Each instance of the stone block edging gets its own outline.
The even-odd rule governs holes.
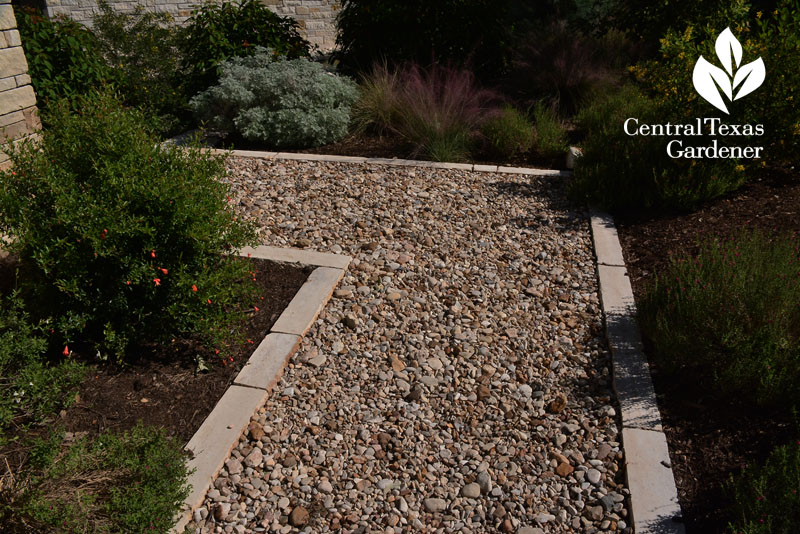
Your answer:
[[[230,150],[207,148],[206,151],[216,154],[230,154],[236,157],[306,161],[357,163],[374,164],[397,166],[420,167],[444,169],[453,169],[470,171],[545,176],[559,176],[568,177],[573,175],[572,171],[502,166],[465,163],[450,163],[392,158],[379,158],[298,153],[286,152],[235,150]],[[187,132],[164,142],[165,146],[172,144],[179,145],[185,144],[195,132]]]
[[[341,279],[351,260],[349,256],[305,250],[261,246],[253,248],[247,247],[238,252],[243,256],[273,261],[295,263],[315,267],[309,277],[255,350],[230,386],[184,449],[194,454],[187,467],[193,471],[188,481],[192,488],[171,532],[181,534],[192,518],[193,511],[202,504],[213,480],[234,448],[252,416],[264,403],[270,391],[279,380],[287,363],[299,346],[302,339],[330,298],[335,287]]]
[[[630,496],[631,521],[635,534],[686,534],[684,526],[666,440],[651,378],[636,319],[636,309],[631,286],[613,219],[607,214],[592,209],[591,226],[595,251],[601,301],[606,325],[606,334],[612,355],[613,383],[621,409],[622,429],[622,443],[625,456],[626,475]]]

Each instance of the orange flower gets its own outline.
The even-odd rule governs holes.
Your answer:
[[[70,351],[69,350],[68,345],[65,345],[65,347],[62,353],[65,356],[69,356]]]
[[[157,257],[156,256],[155,250],[151,250],[151,257],[153,258]]]
[[[254,306],[254,311],[257,312],[259,311],[259,308],[256,306]]]
[[[193,284],[192,286],[192,290],[193,292],[197,292],[197,286]]]
[[[166,275],[168,274],[168,270],[164,268],[159,268],[160,272],[161,270],[163,274]]]
[[[158,278],[154,278],[153,281],[155,285],[156,286],[160,286],[160,284],[161,280]]]
[[[211,300],[209,299],[207,299],[207,303],[210,304],[211,304]]]

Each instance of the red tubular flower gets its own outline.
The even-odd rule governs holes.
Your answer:
[[[210,304],[211,304],[211,300],[209,299],[207,299],[207,303]]]
[[[151,257],[153,258],[157,257],[156,256],[155,250],[151,250]]]
[[[259,311],[259,308],[256,306],[254,306],[254,311],[257,312]]]
[[[153,281],[155,285],[156,286],[160,286],[160,284],[161,280],[158,278],[154,278]]]
[[[108,231],[107,229],[103,229],[103,230],[100,236],[100,239],[103,240],[106,238],[106,235]]]
[[[168,270],[164,268],[159,268],[160,271],[165,275],[169,274],[168,273]]]
[[[197,286],[193,284],[192,286],[192,290],[193,292],[197,292]]]
[[[69,356],[70,351],[69,350],[68,345],[65,345],[65,347],[62,353],[65,356]]]

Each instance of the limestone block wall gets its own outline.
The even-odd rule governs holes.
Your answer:
[[[336,36],[335,19],[340,7],[340,0],[261,0],[264,4],[277,14],[294,18],[299,22],[301,34],[313,44],[326,51],[333,48]],[[166,12],[171,14],[177,23],[185,23],[193,7],[203,2],[196,0],[109,0],[109,5],[118,12],[133,12],[138,5],[154,12]],[[92,16],[97,7],[96,0],[45,0],[46,12],[49,17],[64,15],[84,24],[91,25]]]
[[[13,10],[10,0],[0,0],[0,143],[5,144],[33,134],[40,129],[41,125],[36,110],[36,98],[28,72],[28,67],[21,43]],[[8,165],[8,156],[0,151],[0,168]]]

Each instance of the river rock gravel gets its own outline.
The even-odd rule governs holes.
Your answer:
[[[245,218],[256,221],[262,243],[346,254],[354,258],[336,292],[308,333],[264,407],[257,412],[194,518],[195,532],[492,533],[629,532],[617,406],[610,384],[610,360],[602,335],[602,322],[587,214],[566,201],[562,177],[541,177],[413,167],[239,158],[228,162],[231,198]]]

